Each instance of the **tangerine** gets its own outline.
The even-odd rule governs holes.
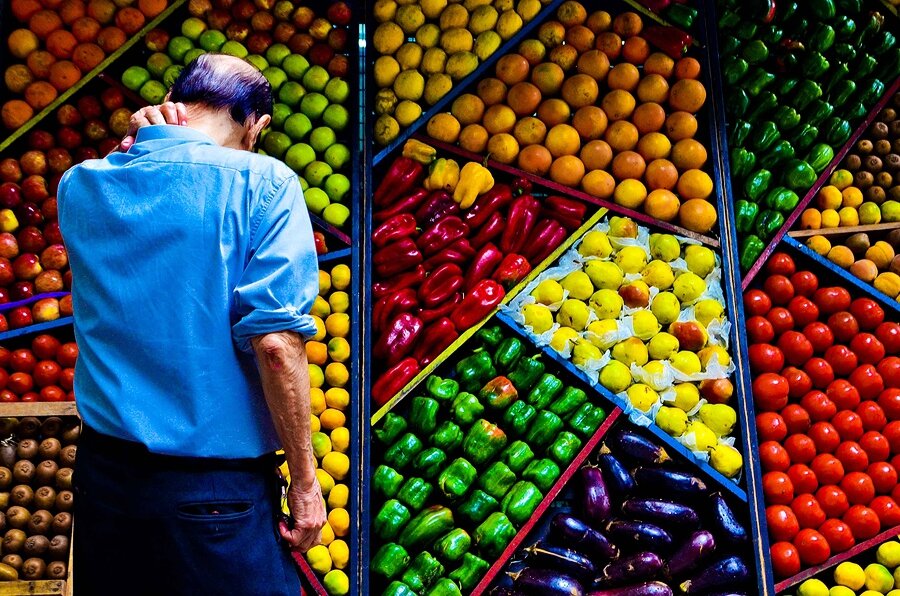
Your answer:
[[[166,0],[138,0],[138,8],[144,15],[147,19],[153,19],[164,11],[167,6]]]
[[[610,69],[610,64],[609,59],[605,53],[595,49],[593,49],[582,54],[578,59],[576,66],[576,70],[581,73],[588,75],[599,81],[604,81]]]
[[[436,114],[429,120],[426,126],[426,130],[429,136],[443,142],[451,143],[455,143],[458,139],[461,130],[460,124],[455,117],[445,112]]]
[[[666,135],[675,142],[692,137],[697,133],[698,125],[696,118],[690,113],[682,111],[672,112],[665,120]]]
[[[567,30],[565,38],[565,43],[573,47],[579,53],[583,53],[593,49],[595,40],[595,34],[587,27],[583,25],[574,25]]]
[[[88,72],[92,70],[104,60],[105,55],[102,49],[94,43],[82,43],[77,46],[73,52],[72,61],[82,72]]]
[[[46,42],[46,49],[58,59],[70,59],[75,49],[79,42],[71,32],[64,30],[57,30],[49,35]]]
[[[572,124],[583,140],[593,140],[601,138],[607,127],[608,123],[608,119],[605,112],[601,108],[591,105],[578,108],[572,119]]]
[[[664,221],[673,221],[678,215],[680,207],[680,202],[677,196],[669,190],[663,189],[655,189],[649,193],[644,204],[644,211],[649,215],[657,219]]]
[[[132,35],[136,33],[142,28],[145,23],[146,19],[145,15],[138,9],[132,6],[128,6],[119,10],[115,17],[116,26],[120,28],[127,35]]]
[[[630,63],[637,65],[642,65],[648,58],[650,54],[650,48],[649,44],[644,38],[637,36],[626,38],[622,50],[622,55],[624,59]]]
[[[595,43],[595,47],[606,55],[611,62],[617,60],[621,54],[623,41],[619,35],[610,31],[598,34]]]
[[[573,46],[566,45],[561,45],[552,49],[547,58],[552,62],[557,64],[565,71],[567,71],[574,67],[578,57],[578,53]]]
[[[19,21],[25,24],[36,13],[40,11],[43,7],[41,3],[36,0],[16,0],[9,3],[14,17]]]
[[[550,98],[543,101],[538,108],[537,113],[537,117],[545,123],[549,127],[568,122],[571,115],[571,111],[569,105],[561,99],[555,98]]]
[[[560,66],[552,62],[545,62],[535,66],[531,73],[531,82],[545,95],[554,95],[560,90],[565,76],[564,72]]]
[[[479,124],[469,124],[462,129],[460,133],[458,143],[464,149],[476,153],[481,153],[485,151],[489,138],[489,134],[485,128]]]
[[[48,81],[35,81],[26,88],[24,95],[25,100],[34,110],[39,111],[46,107],[56,99],[57,95],[57,90]]]
[[[538,39],[546,48],[551,49],[563,43],[566,30],[562,23],[554,20],[542,24],[538,31]]]
[[[665,111],[662,106],[654,102],[643,103],[636,108],[632,114],[632,121],[635,125],[641,134],[645,134],[658,131],[663,127],[666,117]]]
[[[90,17],[81,17],[72,24],[72,33],[80,43],[93,43],[97,38],[101,29],[101,25],[94,19]]]
[[[521,116],[528,116],[534,113],[537,108],[540,104],[542,99],[541,91],[538,87],[531,83],[525,81],[514,84],[509,90],[507,94],[506,102],[516,115]]]
[[[680,175],[677,185],[677,189],[680,196],[685,199],[704,199],[712,193],[713,187],[713,183],[709,175],[704,171],[697,169],[690,169]]]
[[[585,166],[589,170],[606,170],[613,158],[611,146],[604,140],[593,140],[584,145],[581,150],[579,156]]]
[[[641,102],[652,102],[660,104],[666,102],[669,94],[669,86],[667,81],[662,75],[656,74],[650,74],[643,77],[639,83],[637,89],[637,95]]]
[[[650,74],[658,74],[667,79],[671,77],[674,71],[675,61],[670,57],[664,53],[660,52],[654,52],[648,56],[647,60],[643,64],[643,71],[645,75]]]
[[[645,186],[640,180],[632,179],[625,179],[618,183],[614,191],[613,196],[615,203],[631,209],[639,209],[644,202],[647,196],[647,191]]]
[[[53,32],[62,28],[63,24],[62,20],[57,13],[49,10],[40,10],[32,15],[28,21],[28,27],[39,39],[44,40]]]
[[[484,114],[483,125],[488,132],[492,135],[511,132],[517,121],[516,114],[509,106],[502,104],[497,104],[489,106]]]
[[[53,64],[50,69],[49,78],[49,82],[57,91],[61,92],[66,90],[73,86],[81,78],[82,74],[78,67],[72,62],[68,60],[62,60]]]
[[[528,62],[522,55],[515,54],[508,54],[500,58],[496,64],[495,73],[496,78],[508,85],[513,85],[527,79],[530,67]]]
[[[678,179],[678,172],[674,164],[670,161],[666,159],[657,159],[650,162],[647,167],[645,174],[645,180],[647,185],[651,190],[662,189],[670,190],[676,187]]]
[[[700,73],[700,65],[699,61],[692,57],[684,57],[675,62],[674,72],[676,79],[695,79],[699,77]]]
[[[694,79],[681,79],[674,84],[671,89],[669,94],[668,103],[673,110],[695,113],[702,107],[706,99],[706,90],[702,83]]]
[[[519,120],[516,124],[513,130],[513,134],[521,146],[526,146],[543,143],[547,132],[547,127],[543,121],[534,117],[526,117]]]
[[[603,137],[616,152],[630,150],[636,146],[639,139],[639,135],[635,126],[631,123],[625,120],[620,120],[612,123],[607,129]]]
[[[672,147],[670,140],[664,134],[657,132],[653,132],[645,135],[639,139],[637,146],[637,151],[645,160],[650,161],[669,157]]]
[[[519,152],[518,159],[518,167],[524,171],[540,176],[544,176],[549,172],[552,162],[552,157],[547,148],[541,145],[535,144],[526,147]]]
[[[492,136],[488,141],[487,148],[490,158],[501,163],[510,164],[515,160],[519,153],[519,145],[515,138],[511,134],[505,133],[500,133]]]
[[[582,4],[576,0],[565,0],[557,10],[557,19],[566,27],[570,27],[583,24],[586,20],[588,16],[586,10]]]
[[[679,140],[672,149],[671,160],[679,170],[697,169],[702,167],[706,163],[708,155],[706,149],[703,144],[691,138]]]
[[[21,94],[34,79],[33,75],[26,65],[22,64],[15,64],[8,67],[4,74],[4,82],[7,88],[14,93]]]
[[[588,172],[582,179],[581,184],[583,190],[589,194],[603,199],[607,199],[613,195],[615,188],[615,180],[607,171],[596,169]]]
[[[577,187],[584,176],[585,172],[585,167],[579,158],[573,155],[563,155],[556,158],[551,165],[549,174],[551,179],[556,182],[571,187]]]
[[[505,100],[507,92],[507,85],[500,80],[496,78],[489,77],[481,80],[477,85],[476,92],[486,106],[491,106],[499,103]]]
[[[39,40],[35,33],[27,29],[22,28],[14,31],[8,36],[8,45],[11,55],[23,61],[32,52],[38,49],[39,45]]]
[[[59,8],[58,13],[61,19],[65,25],[71,25],[77,20],[85,16],[86,14],[86,6],[82,0],[65,0]]]
[[[638,35],[641,31],[643,27],[643,23],[641,18],[636,12],[627,11],[616,16],[613,20],[612,25],[613,31],[624,38],[628,38]]]
[[[96,44],[107,54],[112,53],[124,44],[126,40],[126,35],[122,30],[116,27],[106,27],[99,32]]]
[[[611,28],[612,18],[609,12],[601,10],[593,12],[589,15],[585,24],[590,29],[597,35],[609,30]]]
[[[568,155],[573,156],[577,154],[581,147],[580,139],[578,131],[573,127],[567,124],[557,124],[548,130],[544,144],[554,158]]]
[[[601,106],[610,121],[614,121],[625,120],[631,116],[636,106],[636,100],[629,92],[621,89],[614,89],[605,95],[601,102]]]
[[[640,75],[636,66],[629,63],[618,63],[610,71],[607,77],[607,83],[610,89],[617,90],[625,90],[630,92],[636,90],[640,80]]]
[[[707,201],[700,199],[690,199],[681,206],[679,213],[680,222],[682,226],[692,231],[699,233],[705,233],[710,231],[717,221],[717,214],[714,206]]]
[[[0,118],[7,129],[13,130],[19,128],[33,117],[34,112],[30,105],[23,100],[14,99],[5,103],[0,111]]]
[[[521,42],[517,50],[519,54],[526,58],[526,59],[532,67],[541,63],[545,56],[547,49],[538,39],[528,39]]]
[[[480,123],[484,114],[485,106],[481,98],[474,94],[466,93],[457,97],[453,102],[451,106],[451,112],[463,126],[475,123]]]
[[[639,153],[632,151],[624,151],[615,155],[612,161],[612,174],[618,180],[623,180],[629,178],[633,178],[640,179],[644,174],[646,167],[646,163],[643,157]]]
[[[87,7],[87,15],[96,20],[103,25],[111,23],[115,15],[116,5],[110,0],[90,0]]]
[[[586,106],[593,105],[596,101],[599,94],[599,87],[597,81],[587,74],[577,74],[566,79],[562,86],[561,93],[563,99],[568,103],[570,107],[576,109]]]
[[[56,62],[56,58],[51,54],[44,50],[37,50],[30,53],[26,59],[26,64],[35,77],[39,79],[46,79],[49,75],[49,70],[51,65]]]

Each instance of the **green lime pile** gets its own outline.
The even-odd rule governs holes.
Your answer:
[[[796,596],[900,596],[900,541],[890,541],[882,544],[876,550],[876,562],[866,564],[864,568],[865,560],[860,563],[848,561],[840,564],[834,569],[832,586],[821,579],[810,579],[803,582],[796,591]]]

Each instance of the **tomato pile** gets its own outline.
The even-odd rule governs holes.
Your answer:
[[[744,294],[760,458],[764,470],[763,485],[773,568],[779,577],[789,577],[891,527],[900,524],[898,473],[900,458],[900,324],[887,321],[879,303],[865,297],[854,298],[844,287],[820,287],[816,274],[798,269],[789,254],[776,253],[767,265],[764,283]]]

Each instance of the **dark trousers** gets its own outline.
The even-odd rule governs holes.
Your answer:
[[[280,504],[280,489],[274,472],[275,458],[251,460],[213,460],[154,455],[140,445],[98,434],[86,428],[80,439],[73,482],[75,494],[75,521],[73,573],[76,596],[224,596],[298,596],[301,592],[296,565],[277,533],[276,515]]]

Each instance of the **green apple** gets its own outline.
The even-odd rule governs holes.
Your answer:
[[[192,62],[198,57],[207,53],[204,49],[196,48],[187,52],[184,57],[184,65],[186,66]]]
[[[147,69],[153,77],[153,78],[161,81],[167,68],[172,65],[172,60],[166,53],[157,52],[150,56],[147,61]]]
[[[341,203],[332,203],[325,208],[322,214],[323,219],[330,224],[339,227],[343,227],[350,215],[350,209]]]
[[[332,129],[326,126],[321,126],[311,130],[309,144],[316,150],[317,154],[323,154],[325,150],[336,142],[336,134]]]
[[[131,66],[126,69],[122,76],[122,82],[125,87],[136,92],[147,82],[151,79],[150,72],[145,68],[138,66]]]
[[[299,54],[291,54],[283,59],[281,66],[292,80],[300,81],[310,67],[308,60],[303,56]]]
[[[332,202],[342,202],[345,198],[350,190],[350,181],[344,174],[336,173],[328,176],[325,181],[324,186],[324,190],[328,195]]]
[[[329,198],[325,191],[318,188],[309,188],[304,193],[304,199],[309,210],[317,215],[322,213],[330,204]]]
[[[283,129],[285,123],[287,119],[294,112],[288,105],[281,103],[275,103],[273,107],[272,121],[272,125],[274,128]]]
[[[328,99],[322,94],[313,92],[305,95],[300,103],[300,111],[306,115],[312,120],[316,120],[321,117],[328,105]]]
[[[265,57],[270,64],[277,66],[281,66],[284,60],[291,55],[291,51],[285,44],[277,43],[270,46],[266,51]]]
[[[303,140],[309,134],[312,129],[312,125],[309,119],[305,114],[299,113],[294,113],[287,118],[284,123],[283,129],[291,139],[295,142]],[[317,150],[315,145],[311,140],[310,144]]]
[[[284,162],[293,170],[298,173],[302,172],[310,164],[314,162],[316,156],[314,150],[307,143],[297,143],[290,147],[284,156]]]
[[[243,59],[247,57],[249,53],[246,47],[242,44],[238,42],[230,40],[225,43],[220,49],[221,53],[234,56]]]
[[[326,85],[323,92],[330,102],[335,103],[343,104],[348,97],[350,92],[349,85],[346,81],[340,78],[332,78]]]
[[[289,136],[281,132],[275,131],[270,131],[263,141],[263,147],[267,154],[278,158],[282,158],[291,146],[292,141]]]
[[[341,131],[345,129],[349,121],[349,112],[344,106],[336,104],[331,104],[324,110],[322,117],[324,123],[328,126],[338,131]]]
[[[247,57],[246,61],[260,71],[263,71],[270,66],[267,61],[263,56],[256,54]]]
[[[196,41],[207,28],[206,23],[201,19],[194,17],[189,17],[181,24],[181,31],[182,35],[192,40]]]
[[[325,68],[316,65],[309,68],[304,74],[302,80],[304,86],[313,91],[320,92],[324,90],[330,78],[330,76]]]
[[[141,97],[151,105],[156,105],[162,103],[167,92],[167,88],[159,81],[153,80],[148,80],[140,89],[139,93]]]
[[[286,81],[280,88],[278,92],[278,97],[279,101],[288,105],[294,108],[301,104],[301,100],[305,97],[306,93],[305,89],[298,83],[294,81]]]
[[[313,161],[306,166],[303,174],[311,186],[318,187],[322,187],[326,178],[333,173],[332,169],[327,163],[320,161]]]
[[[268,81],[273,92],[277,92],[280,88],[287,80],[287,76],[284,71],[276,66],[271,66],[271,65],[263,70],[263,74]]]
[[[213,30],[205,30],[199,37],[198,42],[200,47],[209,52],[217,52],[226,43],[227,39],[225,35],[221,31]]]
[[[301,176],[298,176],[298,181],[302,190],[305,191],[309,188],[310,188],[309,184],[306,180],[306,179]]]
[[[162,77],[163,83],[167,88],[170,88],[181,73],[183,66],[174,64],[166,69]]]
[[[324,155],[324,161],[330,165],[335,170],[341,170],[350,160],[351,154],[349,149],[346,145],[339,143],[334,143],[325,150]]]
[[[189,51],[195,47],[192,41],[186,37],[182,36],[177,36],[170,39],[167,48],[167,52],[174,62],[183,63],[184,55]]]

